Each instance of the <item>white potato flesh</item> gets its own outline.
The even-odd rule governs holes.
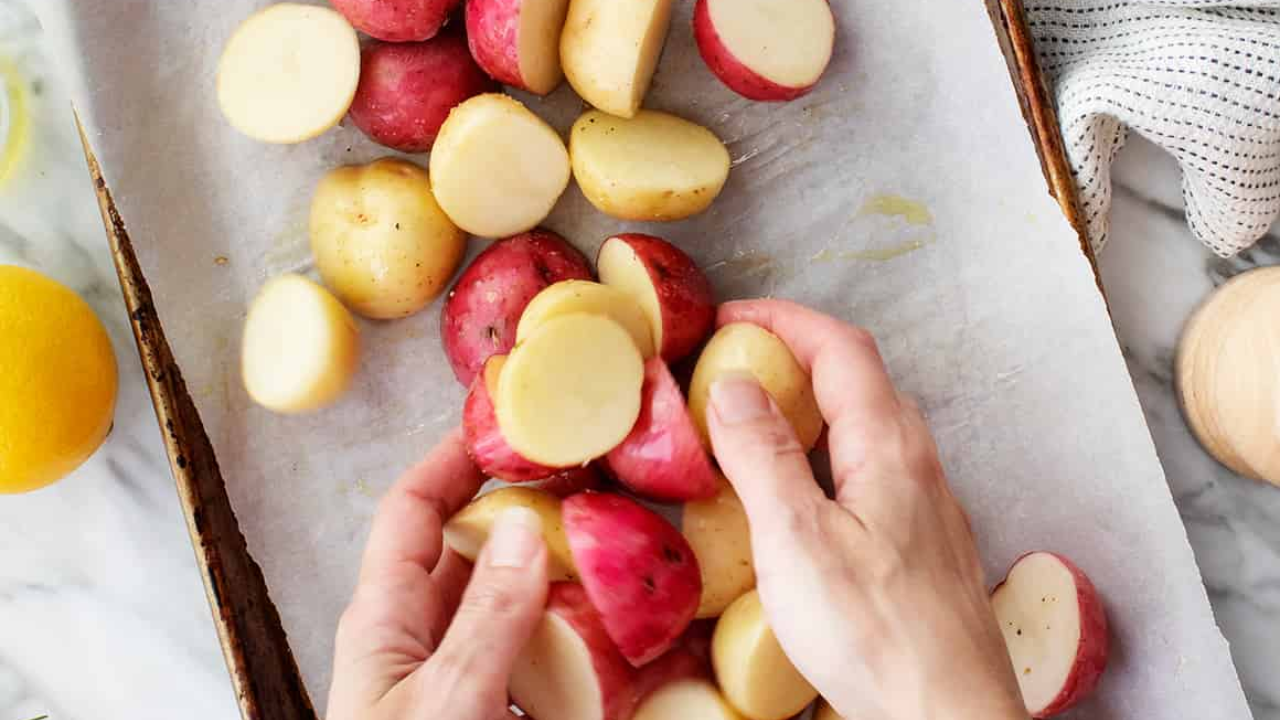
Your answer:
[[[564,74],[579,96],[598,109],[622,117],[633,117],[641,104],[651,82],[669,27],[673,0],[571,0],[560,44],[560,56]]]
[[[602,315],[615,321],[630,334],[643,358],[648,360],[655,352],[652,331],[649,321],[642,309],[631,296],[619,289],[591,281],[577,280],[567,280],[550,285],[533,298],[524,310],[517,327],[517,342],[528,337],[550,319],[574,313],[584,313]]]
[[[615,239],[609,239],[602,245],[597,260],[597,271],[602,283],[625,292],[637,302],[648,319],[651,329],[654,346],[661,349],[664,335],[662,307],[655,285],[646,264],[629,244]]]
[[[992,595],[992,605],[1002,630],[1027,708],[1044,708],[1060,694],[1076,662],[1081,633],[1081,621],[1077,585],[1071,570],[1050,553],[1034,553],[1019,560],[1011,569],[1008,576]]]
[[[359,333],[353,317],[327,290],[302,276],[289,274],[277,277],[266,284],[251,304],[245,323],[242,350],[242,374],[247,391],[255,402],[276,412],[295,413],[317,409],[333,402],[347,389],[358,365]]]
[[[816,402],[810,378],[783,341],[765,329],[749,323],[733,323],[720,328],[707,344],[698,360],[690,386],[689,399],[691,414],[703,437],[707,441],[707,414],[711,387],[715,381],[727,376],[748,373],[769,393],[783,414],[790,422],[802,446],[808,452],[816,443],[824,423]]]
[[[554,90],[563,78],[559,57],[559,41],[567,12],[568,0],[524,0],[521,6],[517,56],[520,74],[531,92],[544,95]]]
[[[709,499],[686,502],[682,517],[682,531],[697,558],[702,577],[702,592],[696,618],[719,617],[729,605],[756,586],[756,580],[747,519],[742,503],[727,481],[721,478],[721,486],[717,495]]]
[[[581,313],[552,318],[512,349],[500,376],[495,406],[501,432],[513,449],[529,460],[553,467],[578,466],[603,455],[623,441],[639,416],[644,361],[630,334],[616,322],[603,316]]]
[[[343,166],[328,172],[317,186],[310,211],[310,241],[317,269],[327,286],[351,309],[366,317],[378,319],[402,318],[417,312],[443,292],[466,252],[466,234],[449,220],[434,198],[427,171],[411,163],[393,158],[385,158],[363,166]]]
[[[526,714],[532,717],[560,720],[602,720],[604,707],[601,688],[589,649],[582,638],[567,621],[554,614],[544,613],[541,621],[514,664],[511,674],[509,692]]]
[[[471,234],[493,238],[514,235],[531,229],[546,218],[567,186],[570,176],[568,153],[564,143],[555,130],[517,101],[505,95],[489,93],[475,96],[453,108],[439,132],[429,160],[430,176],[436,200],[454,223]]]
[[[734,708],[752,720],[783,720],[797,714],[816,698],[817,692],[799,673],[786,656],[772,631],[769,627],[757,592],[753,591],[736,600],[718,620],[712,636],[712,661],[717,681],[725,697]]]
[[[465,558],[474,562],[490,536],[493,527],[501,514],[512,507],[523,507],[533,512],[540,518],[542,536],[548,550],[547,568],[551,582],[577,580],[562,521],[560,499],[542,490],[522,487],[503,487],[480,496],[449,519],[444,528],[444,542]]]
[[[582,114],[572,127],[569,146],[574,177],[590,202],[601,211],[617,218],[641,221],[668,221],[679,220],[701,212],[711,205],[724,186],[730,170],[730,156],[723,143],[709,130],[695,123],[664,112],[640,110],[630,120],[594,110]]]
[[[633,720],[743,720],[742,716],[725,701],[715,686],[705,680],[682,680],[665,685],[647,696],[633,716]]]
[[[355,95],[360,73],[360,50],[356,32],[342,15],[329,8],[282,2],[263,9],[248,17],[227,41],[219,61],[216,84],[219,106],[232,126],[254,139],[272,143],[298,143],[319,135],[338,123],[346,114]]]
[[[708,0],[710,20],[722,43],[737,60],[765,79],[786,87],[805,87],[816,83],[829,63],[833,50],[835,31],[834,18],[827,0]]]

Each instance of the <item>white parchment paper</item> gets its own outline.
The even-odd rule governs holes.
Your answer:
[[[874,330],[899,385],[923,400],[956,489],[973,516],[991,581],[1022,551],[1044,547],[1067,553],[1089,572],[1105,598],[1115,636],[1110,668],[1096,697],[1072,718],[1248,718],[1248,711],[1140,411],[1104,306],[1079,244],[1047,193],[987,16],[978,0],[832,0],[840,23],[836,58],[816,93],[788,105],[758,104],[738,98],[712,78],[696,54],[690,27],[691,0],[680,3],[648,104],[705,123],[727,142],[735,163],[726,191],[708,213],[680,223],[647,227],[599,215],[572,186],[547,222],[591,254],[606,235],[631,228],[656,232],[678,243],[707,268],[722,299],[771,295],[799,300]],[[334,624],[353,586],[359,555],[379,493],[459,418],[463,393],[447,367],[438,338],[438,304],[407,321],[362,324],[366,346],[358,384],[338,406],[304,418],[273,416],[250,403],[238,377],[239,336],[246,302],[268,276],[309,267],[305,218],[313,185],[328,168],[384,154],[349,126],[293,147],[266,146],[240,136],[223,121],[214,100],[214,71],[222,40],[261,0],[72,2],[46,0],[44,22],[81,69],[79,105],[155,295],[162,321],[214,444],[244,533],[264,572],[316,705],[324,706]],[[546,100],[523,99],[563,131],[582,107],[566,86]]]

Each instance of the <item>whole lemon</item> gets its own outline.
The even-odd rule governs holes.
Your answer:
[[[116,362],[107,332],[88,304],[70,289],[33,270],[0,264],[0,493],[26,492],[53,483],[78,467],[101,445],[111,427],[118,383]]]

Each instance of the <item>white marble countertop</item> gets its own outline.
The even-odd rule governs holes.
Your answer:
[[[29,15],[13,10],[12,0],[0,0],[0,55],[17,58],[27,71],[35,115],[33,143],[18,176],[0,189],[0,262],[30,264],[81,291],[106,321],[121,361],[121,393],[115,428],[105,447],[72,477],[43,491],[0,499],[0,720],[23,720],[47,714],[54,719],[230,719],[237,714],[160,441],[62,86],[38,50],[38,27]],[[1195,241],[1183,222],[1178,167],[1155,147],[1137,138],[1123,151],[1117,166],[1112,241],[1101,257],[1102,272],[1118,332],[1153,435],[1198,558],[1219,623],[1228,640],[1247,695],[1258,720],[1280,719],[1280,490],[1237,477],[1207,457],[1188,433],[1170,388],[1172,351],[1182,322],[1211,288],[1246,268],[1280,261],[1280,240],[1271,236],[1236,261],[1219,261]]]

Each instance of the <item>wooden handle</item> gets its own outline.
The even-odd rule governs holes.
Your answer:
[[[125,227],[77,116],[76,121],[130,320],[198,564],[243,720],[315,720],[316,715],[300,676],[277,611],[268,594],[262,571],[249,553],[228,497],[213,449],[160,325],[150,292]]]

